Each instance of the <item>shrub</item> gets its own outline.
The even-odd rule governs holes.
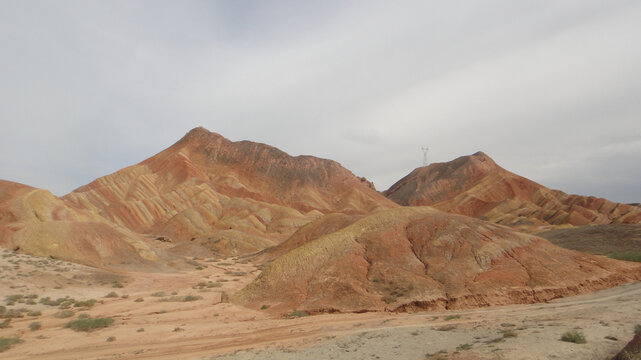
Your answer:
[[[116,337],[114,336],[110,336],[105,340],[108,342],[112,342],[116,340]]]
[[[41,323],[36,321],[29,324],[29,328],[31,331],[35,331],[41,329]]]
[[[92,318],[89,317],[85,318],[81,318],[69,322],[63,327],[70,328],[75,331],[91,332],[97,329],[105,328],[113,324],[114,321],[113,318]]]
[[[162,298],[157,301],[164,302],[187,302],[194,301],[202,299],[202,297],[200,296],[189,295],[185,296],[174,296]]]
[[[142,302],[145,300],[142,298],[137,298],[133,301],[136,302]]]
[[[289,317],[287,318],[304,317],[309,316],[309,314],[308,313],[304,311],[295,310],[287,316]]]
[[[116,281],[112,284],[113,289],[114,288],[122,288],[125,286],[120,283]]]
[[[503,331],[503,338],[512,338],[517,337],[517,333],[515,331],[511,330],[507,330]]]
[[[579,344],[583,344],[587,342],[585,336],[580,331],[574,330],[570,330],[563,334],[560,340],[565,342],[569,342]]]
[[[113,291],[111,292],[106,295],[105,294],[105,298],[116,298],[120,296],[115,292]]]
[[[136,331],[139,332],[144,332],[145,331],[144,328],[140,328]]]
[[[15,344],[19,343],[22,341],[18,338],[6,338],[0,337],[0,352],[6,351],[7,350],[12,346]]]
[[[167,296],[165,292],[161,291],[157,292],[155,292],[151,294],[151,296],[156,297],[162,297]]]
[[[260,309],[263,310],[267,309],[271,306],[266,304],[265,304],[263,305],[262,305]]]
[[[10,323],[12,319],[13,318],[8,318],[1,322],[0,323],[0,329],[10,328]]]
[[[67,318],[71,317],[76,313],[72,310],[63,310],[54,314],[53,316],[57,318]]]
[[[73,302],[75,303],[72,305],[75,307],[92,307],[95,305],[96,301],[97,300],[91,299],[90,300]]]
[[[35,317],[40,316],[42,315],[41,311],[31,311],[27,312],[27,315],[30,316]]]
[[[59,298],[55,300],[53,300],[49,297],[42,297],[44,298],[40,298],[39,303],[49,306],[57,306],[61,305],[64,301],[69,300],[71,299],[68,297],[63,298]]]
[[[637,324],[635,327],[635,331],[634,329],[635,334],[640,334],[641,332],[641,324]]]
[[[445,321],[453,320],[454,319],[458,319],[462,317],[459,315],[449,315],[444,318]]]

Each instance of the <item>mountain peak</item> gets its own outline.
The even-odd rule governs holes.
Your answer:
[[[182,144],[187,143],[200,141],[204,140],[208,140],[210,141],[214,139],[223,138],[222,135],[215,132],[212,132],[205,128],[201,126],[192,129],[183,136],[178,142]]]

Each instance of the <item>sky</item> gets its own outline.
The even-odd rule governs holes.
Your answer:
[[[141,161],[170,146],[192,128],[202,126],[233,140],[249,140],[269,144],[293,155],[311,155],[336,160],[355,174],[370,179],[382,191],[423,163],[422,147],[429,147],[428,162],[442,162],[483,150],[502,167],[552,188],[629,203],[641,200],[641,2],[633,0],[407,1],[158,1],[62,1],[4,0],[0,2],[0,178],[39,187],[61,196],[92,180]]]

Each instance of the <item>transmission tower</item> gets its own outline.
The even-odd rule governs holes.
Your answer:
[[[428,165],[427,154],[429,150],[429,147],[422,147],[423,157],[423,166],[427,166]]]

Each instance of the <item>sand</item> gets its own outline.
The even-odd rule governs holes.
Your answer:
[[[112,272],[69,263],[17,254],[2,250],[0,254],[0,303],[10,309],[41,311],[41,315],[13,319],[8,328],[0,329],[0,337],[20,337],[21,343],[0,354],[1,359],[329,359],[603,359],[619,351],[632,336],[635,325],[641,323],[641,283],[626,285],[586,295],[567,298],[541,304],[494,307],[461,311],[398,313],[328,314],[287,319],[284,314],[261,310],[252,310],[220,301],[223,293],[232,294],[256,277],[260,271],[256,265],[235,259],[195,259],[204,269],[175,272]],[[64,319],[53,317],[61,309],[41,304],[29,305],[21,302],[7,307],[3,298],[13,294],[34,294],[53,298],[70,296],[77,300],[97,299],[93,308],[71,308],[94,317],[112,317],[115,321],[111,327],[86,333],[64,328],[64,324],[75,317]],[[558,341],[562,334],[574,328],[586,335],[587,344],[575,344]],[[160,301],[188,295],[203,297],[194,301]],[[31,331],[28,325],[35,321],[42,323],[41,330]],[[118,297],[104,297],[114,291]]]

